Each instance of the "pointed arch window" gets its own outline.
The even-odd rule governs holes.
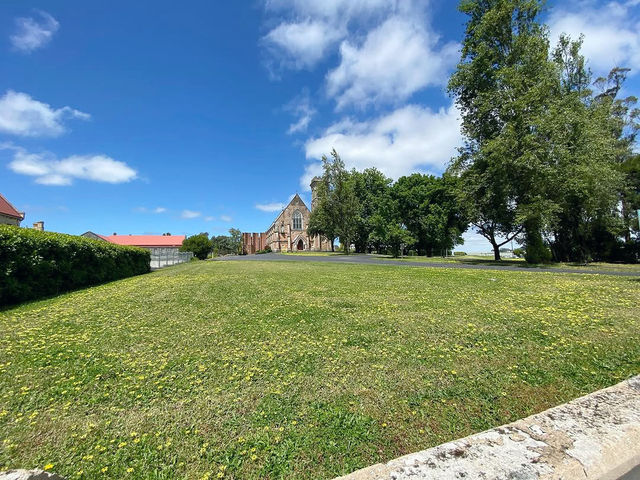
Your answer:
[[[302,215],[300,211],[296,210],[293,215],[293,224],[292,226],[293,230],[302,230],[303,226],[303,219]]]

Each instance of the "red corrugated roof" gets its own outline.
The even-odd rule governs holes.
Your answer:
[[[103,238],[112,243],[122,245],[146,247],[180,247],[187,236],[182,235],[170,235],[166,236],[158,235],[112,235]]]
[[[0,193],[0,214],[1,214],[22,220],[25,216],[20,212],[18,212],[16,208]]]

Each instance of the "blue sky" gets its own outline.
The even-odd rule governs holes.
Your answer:
[[[446,82],[458,59],[464,21],[451,0],[320,0],[256,0],[251,2],[169,1],[104,2],[4,0],[0,5],[0,192],[27,214],[23,226],[44,219],[46,229],[76,234],[89,230],[99,233],[224,233],[232,226],[245,231],[265,231],[279,208],[297,191],[308,201],[308,180],[319,171],[319,157],[335,146],[349,167],[364,168],[374,165],[393,178],[416,171],[440,174],[460,143],[459,116],[445,92]],[[586,34],[584,51],[595,74],[605,73],[617,63],[640,71],[640,0],[605,1],[549,1],[546,16],[554,38],[561,31]],[[470,233],[464,251],[489,251],[489,245]],[[628,94],[640,94],[640,76],[632,74],[626,89]]]

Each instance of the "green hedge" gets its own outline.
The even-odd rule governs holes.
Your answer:
[[[105,242],[71,235],[0,225],[0,306],[58,294],[70,290],[149,272],[150,268],[150,252],[142,248],[120,246]]]

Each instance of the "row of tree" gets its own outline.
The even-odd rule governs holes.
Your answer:
[[[449,83],[449,90],[461,111],[464,146],[448,171],[460,179],[460,195],[469,221],[492,243],[498,259],[500,243],[498,237],[518,239],[525,247],[527,260],[535,263],[552,259],[559,261],[616,260],[637,258],[637,242],[632,242],[631,229],[639,230],[634,210],[639,208],[639,159],[634,150],[640,115],[635,97],[620,98],[628,69],[616,68],[605,78],[592,79],[581,51],[582,39],[575,40],[563,35],[555,47],[550,46],[548,28],[538,20],[544,3],[539,0],[465,0],[459,9],[468,16],[461,60]]]
[[[354,244],[356,251],[388,251],[396,256],[409,247],[428,255],[441,254],[461,242],[461,234],[471,225],[492,244],[496,260],[500,258],[500,247],[514,239],[524,247],[528,262],[608,260],[637,261],[639,228],[636,212],[640,207],[640,156],[634,150],[640,125],[640,114],[635,96],[620,98],[629,69],[615,67],[607,77],[593,80],[580,51],[582,42],[563,35],[556,46],[551,48],[548,28],[538,20],[543,7],[541,0],[464,0],[459,9],[469,17],[460,61],[448,87],[461,113],[464,144],[442,177],[415,174],[392,182],[376,169],[348,172],[335,150],[331,159],[323,158],[324,171],[309,225],[309,233],[340,240],[346,251]]]
[[[209,234],[205,232],[186,238],[181,246],[180,251],[187,252],[193,252],[195,257],[204,260],[211,254],[214,256],[232,254],[238,254],[242,253],[242,236],[240,230],[231,227],[228,236],[222,235],[209,237]]]
[[[385,252],[397,256],[409,249],[414,249],[419,254],[432,256],[444,254],[462,241],[461,236],[468,224],[459,203],[455,186],[458,180],[447,174],[441,177],[418,174],[402,177],[395,182],[373,167],[360,172],[355,170],[348,171],[335,149],[331,154],[331,158],[323,157],[323,174],[316,190],[316,196],[308,228],[308,234],[325,236],[333,244],[338,237],[346,254],[353,247],[357,253],[372,252]]]

